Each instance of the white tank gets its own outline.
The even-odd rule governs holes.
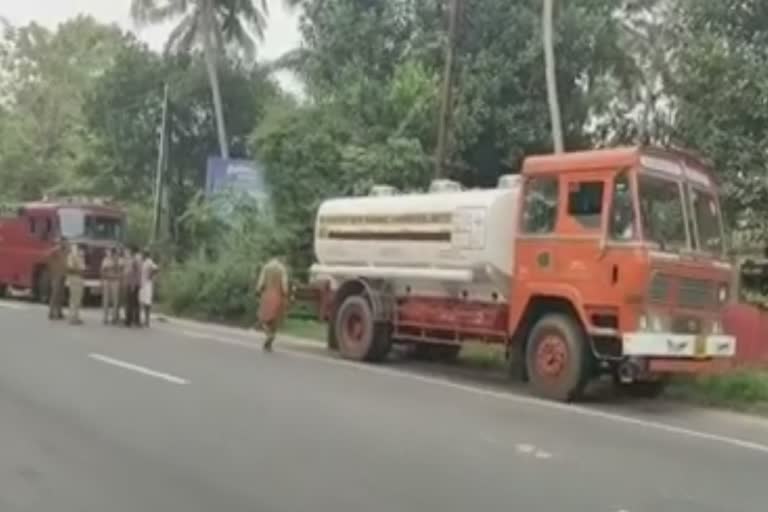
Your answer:
[[[521,189],[520,176],[505,176],[499,181],[500,188],[459,191],[447,191],[445,187],[433,187],[432,193],[342,198],[327,200],[319,208],[315,230],[315,251],[318,263],[312,269],[313,276],[360,276],[398,281],[426,281],[462,283],[501,282],[508,286],[514,266],[514,243],[517,226],[517,215]]]

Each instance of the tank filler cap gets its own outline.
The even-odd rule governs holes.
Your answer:
[[[509,189],[517,187],[522,179],[521,175],[517,174],[507,174],[499,177],[498,181],[497,188],[502,189]]]
[[[436,179],[431,182],[429,189],[429,193],[442,193],[459,192],[463,190],[461,184],[455,181],[446,179]]]

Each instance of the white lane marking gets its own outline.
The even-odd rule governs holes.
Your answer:
[[[548,459],[552,458],[552,454],[546,451],[542,450],[537,450],[534,455],[537,459]]]
[[[225,338],[214,335],[195,332],[187,330],[182,330],[180,333],[188,337],[218,342],[224,344],[249,348],[258,348],[257,343],[243,341],[232,338]]]
[[[0,308],[4,308],[14,310],[24,310],[28,309],[27,307],[23,305],[10,302],[2,301],[0,301]]]
[[[534,452],[536,448],[534,445],[526,444],[517,444],[516,446],[516,450],[521,453],[526,454],[530,454]]]
[[[510,402],[577,414],[584,416],[668,433],[705,441],[711,441],[768,455],[768,445],[733,437],[695,430],[670,424],[587,408],[582,406],[557,402],[454,382],[442,377],[420,375],[386,367],[368,365],[289,348],[284,351],[294,357],[307,359],[333,365],[344,366],[355,370],[375,373],[380,375],[440,386],[468,393]],[[236,345],[252,349],[257,348],[255,344],[213,334],[194,333],[195,337],[225,344]]]
[[[166,373],[156,371],[148,368],[123,361],[100,354],[94,353],[90,353],[89,357],[96,360],[118,367],[136,372],[179,385],[184,385],[189,383],[188,380]]]

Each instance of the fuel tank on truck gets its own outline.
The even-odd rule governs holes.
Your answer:
[[[463,190],[454,182],[444,180],[434,181],[428,193],[400,194],[390,187],[375,187],[370,196],[331,199],[322,203],[318,212],[315,229],[315,250],[317,262],[312,269],[313,276],[345,276],[400,281],[474,283],[494,281],[508,287],[514,267],[514,246],[521,189],[521,177],[511,175],[500,178],[498,188]]]

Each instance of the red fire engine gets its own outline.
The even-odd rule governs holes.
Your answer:
[[[0,296],[10,289],[29,292],[36,300],[47,301],[49,286],[49,273],[47,261],[57,242],[63,238],[81,245],[85,251],[86,269],[86,294],[99,295],[101,290],[99,271],[104,252],[122,242],[124,233],[125,217],[123,210],[96,199],[71,198],[58,200],[47,200],[18,204],[0,204]]]

